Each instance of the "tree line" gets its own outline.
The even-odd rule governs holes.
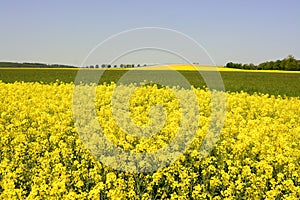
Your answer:
[[[0,62],[0,68],[77,68],[79,67],[69,65],[55,64],[34,63],[30,63],[24,62],[25,63],[8,62]],[[87,68],[133,68],[138,67],[147,66],[147,64],[142,65],[140,64],[122,64],[118,65],[104,64],[100,65],[96,64],[97,65],[89,65],[84,67]]]
[[[290,55],[285,58],[281,60],[272,61],[268,61],[255,65],[252,63],[248,64],[236,63],[230,62],[228,63],[223,67],[240,69],[259,70],[279,70],[296,71],[300,71],[300,60],[295,59],[294,56]]]
[[[142,65],[140,64],[134,65],[136,64],[122,64],[118,65],[104,64],[100,65],[96,64],[97,65],[89,65],[84,68],[131,68],[140,67],[145,66],[143,67],[147,66],[146,64]]]
[[[58,64],[52,64],[36,63],[23,63],[7,62],[0,62],[0,68],[32,68],[77,68],[74,66]]]

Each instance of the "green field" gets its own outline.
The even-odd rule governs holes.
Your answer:
[[[226,90],[233,92],[244,91],[251,94],[256,92],[273,95],[290,96],[300,96],[300,73],[257,72],[229,71],[220,71]],[[5,83],[22,82],[20,81],[29,82],[38,82],[46,83],[56,82],[57,80],[68,83],[74,82],[78,69],[0,69],[0,80]],[[204,80],[198,72],[187,70],[179,71],[191,84],[197,87],[201,87],[205,86]],[[108,82],[108,83],[112,81],[116,82],[129,70],[106,70],[103,75],[99,83]],[[162,77],[168,76],[170,72],[166,71],[160,71]],[[138,70],[135,70],[136,76],[138,77],[140,73],[145,73]],[[155,71],[148,70],[147,73],[151,74]],[[92,69],[87,71],[92,72]]]

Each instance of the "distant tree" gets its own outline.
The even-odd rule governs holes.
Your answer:
[[[250,69],[250,68],[249,64],[243,64],[242,67],[242,69]]]
[[[107,68],[111,68],[111,67],[110,63],[108,66],[107,64]]]
[[[226,64],[225,67],[228,68],[234,68],[234,63],[232,62],[230,62]]]
[[[243,65],[242,63],[236,63],[235,66],[235,68],[242,69]]]
[[[249,69],[253,70],[257,69],[257,66],[256,66],[252,63],[249,64]]]
[[[291,55],[288,56],[288,57],[284,59],[284,63],[285,69],[286,70],[294,71],[298,69],[298,61]]]
[[[99,68],[99,65],[97,64],[96,63],[95,68]]]
[[[264,62],[259,64],[257,69],[262,70],[268,70],[272,68],[272,64],[269,62]]]
[[[258,70],[262,70],[263,69],[260,64],[259,66],[258,64],[257,69]]]
[[[267,62],[265,70],[273,70],[273,68],[275,64],[275,62],[273,61],[269,61],[271,62]]]
[[[273,67],[274,70],[281,70],[281,60],[276,60]]]

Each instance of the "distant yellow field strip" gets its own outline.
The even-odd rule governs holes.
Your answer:
[[[196,65],[158,65],[157,66],[153,66],[137,68],[134,69],[143,70],[176,70],[181,71],[179,70],[196,71],[196,70],[203,71],[215,71],[217,70],[221,72],[259,72],[278,73],[300,73],[300,71],[290,71],[272,70],[247,70],[231,68],[227,68],[220,66],[214,66]]]
[[[92,68],[0,68],[0,70],[66,70],[75,71],[80,69],[81,70],[111,70],[109,71],[118,70],[175,70],[179,71],[183,70],[190,71],[215,71],[217,70],[221,72],[252,72],[279,73],[300,73],[300,71],[293,71],[273,70],[247,70],[231,68],[227,68],[220,66],[215,66],[195,65],[190,65],[186,64],[178,65],[173,64],[171,65],[162,65],[150,66],[134,68],[96,68],[98,69]]]

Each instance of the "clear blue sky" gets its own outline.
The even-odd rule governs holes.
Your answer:
[[[280,59],[290,54],[300,59],[300,0],[257,0],[253,1],[229,0],[225,1],[167,0],[138,1],[134,0],[88,1],[46,0],[42,1],[32,0],[21,1],[23,0],[0,1],[0,61],[57,63],[79,65],[93,47],[111,35],[132,28],[148,26],[162,27],[174,29],[189,35],[203,45],[217,64],[222,65],[229,61],[258,63],[267,60]]]

